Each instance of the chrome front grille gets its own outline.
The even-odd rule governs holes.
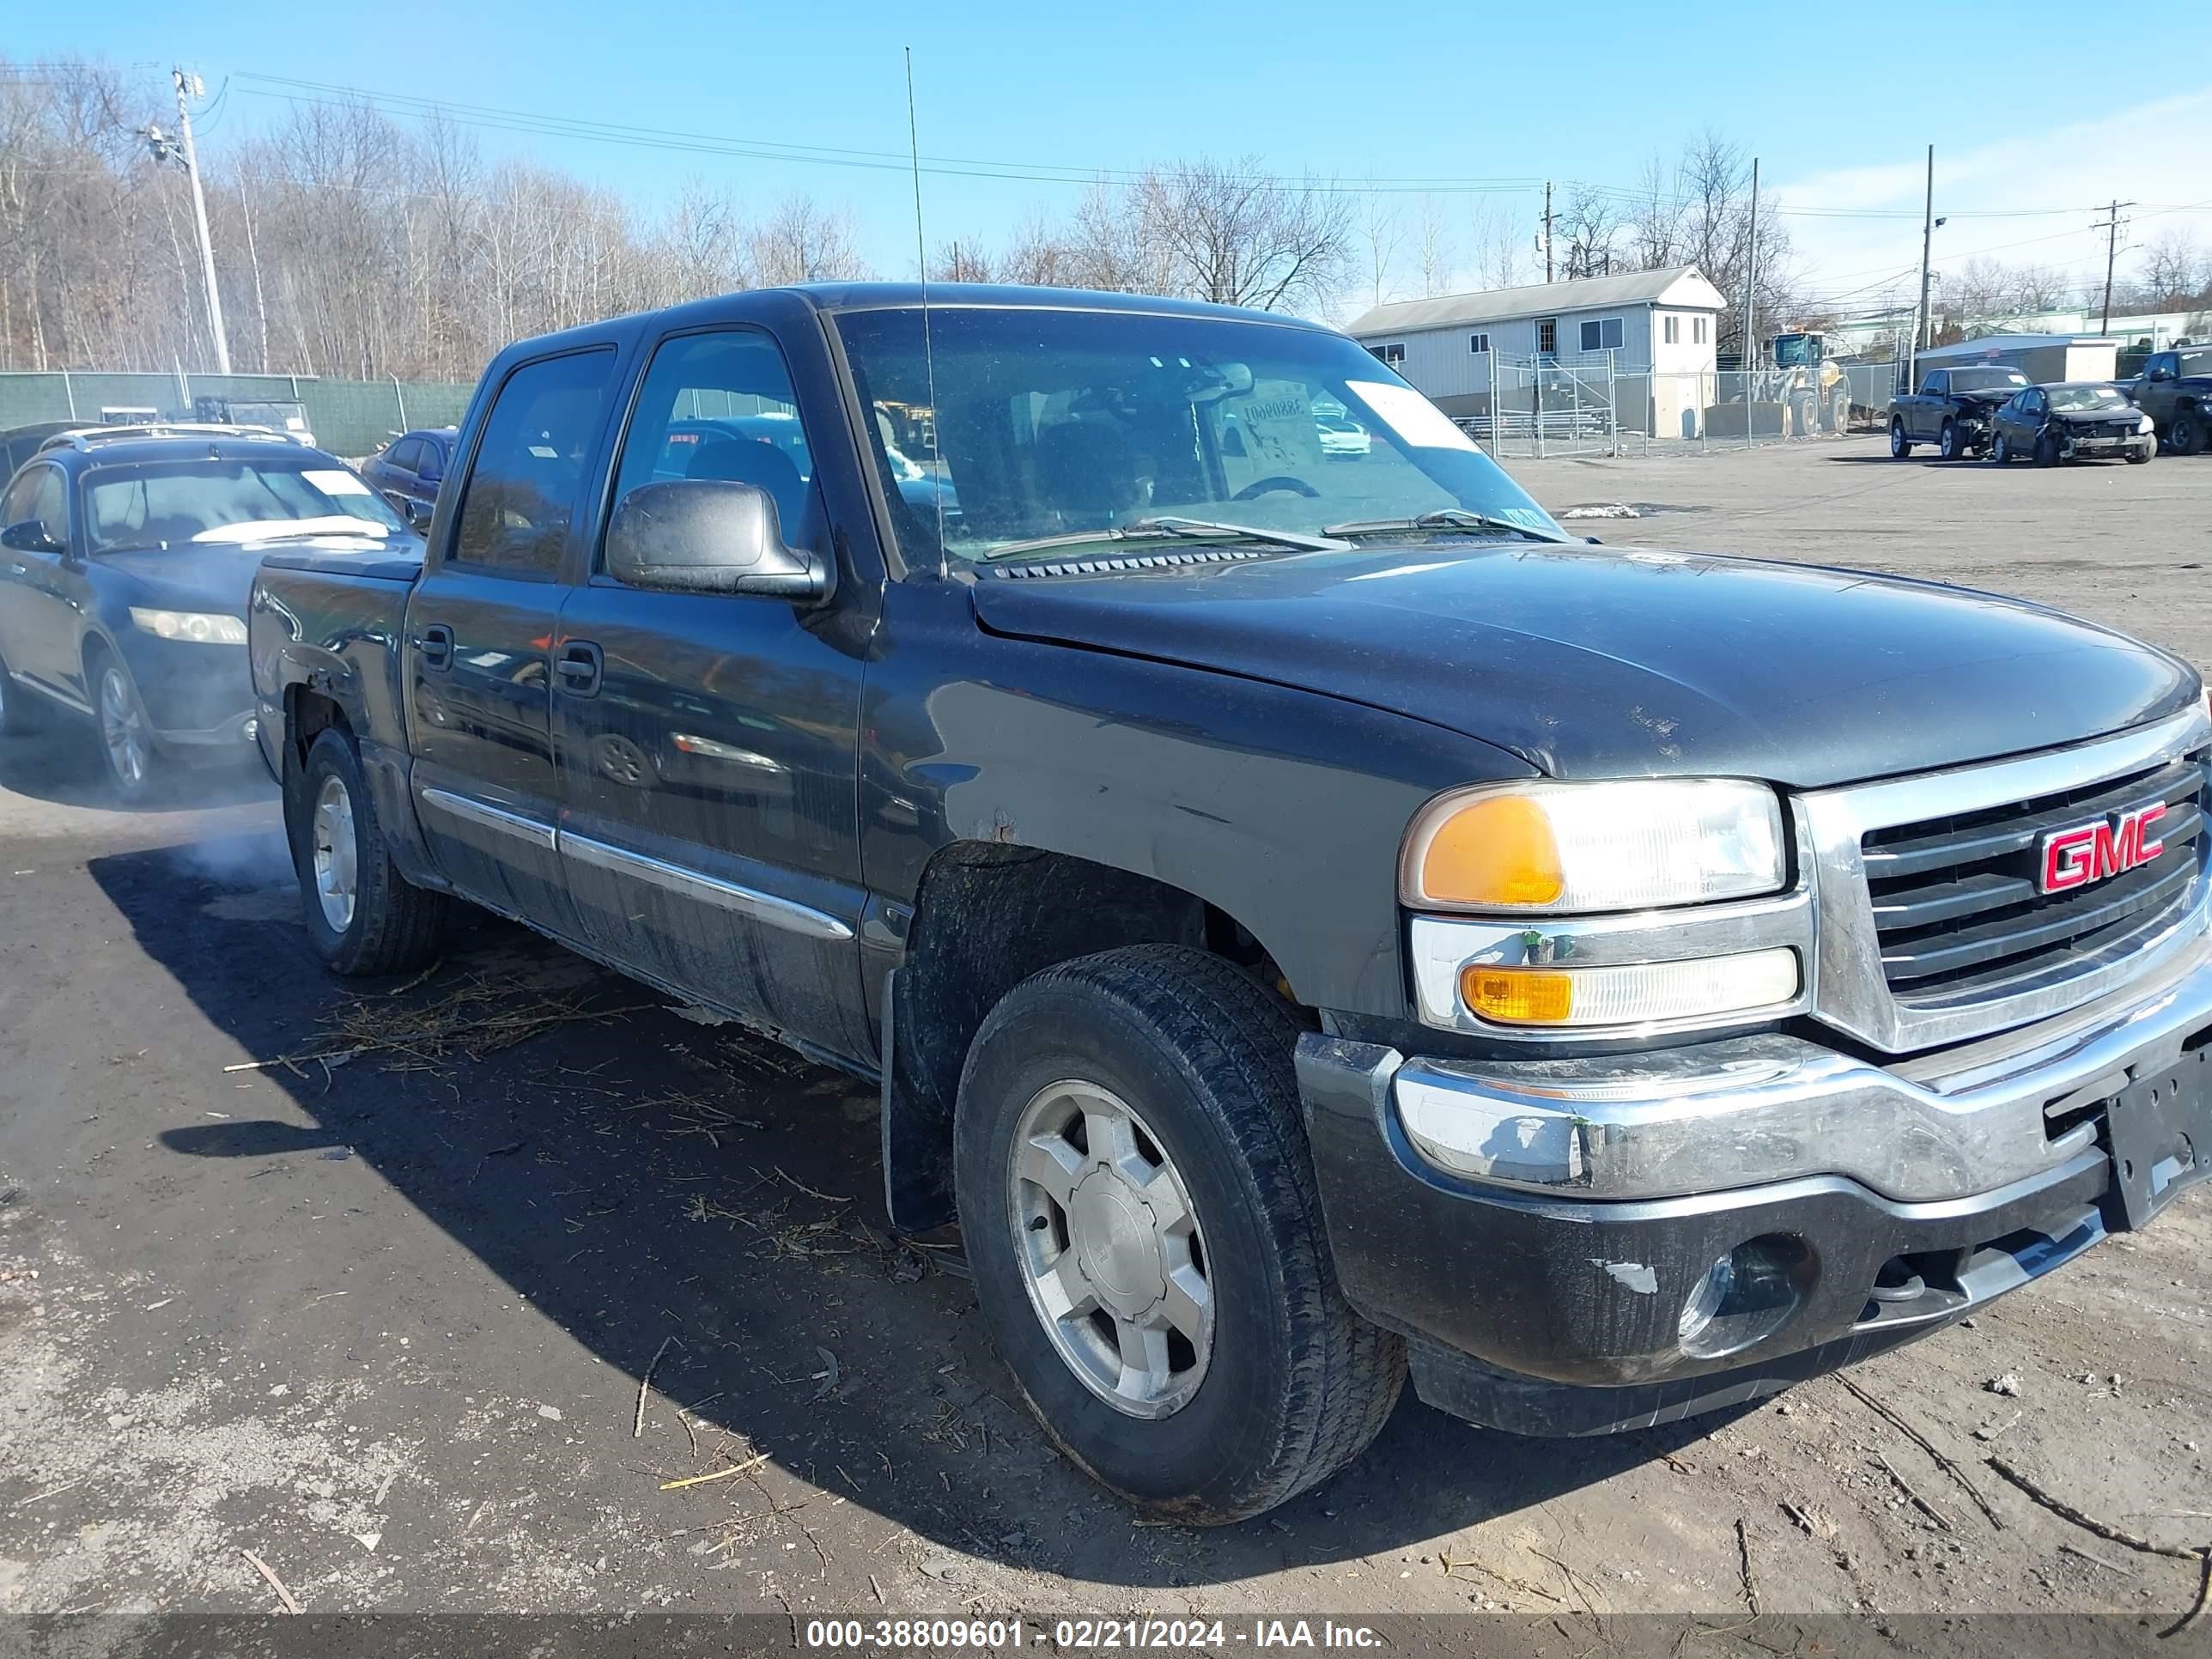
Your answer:
[[[2008,805],[1870,831],[1863,838],[1862,851],[1885,981],[1893,992],[1910,994],[1997,988],[2053,961],[2117,940],[2185,902],[2196,875],[2207,774],[2201,755]],[[2051,895],[2036,891],[2038,842],[2050,831],[2162,803],[2167,810],[2153,828],[2163,850],[2155,860],[2114,877]]]
[[[1802,843],[1813,863],[1818,925],[1813,1003],[1814,1017],[1887,1053],[1913,1053],[2008,1030],[2076,1007],[2142,979],[2206,932],[2212,836],[2204,830],[2212,723],[2201,704],[2158,723],[2094,742],[2005,761],[1809,793],[1796,799]],[[2044,833],[2159,801],[2168,809],[2153,828],[2166,850],[2136,869],[2060,894],[2036,892],[2037,843]]]

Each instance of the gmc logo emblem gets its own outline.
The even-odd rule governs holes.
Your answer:
[[[2134,869],[2157,859],[2164,851],[2162,840],[2149,838],[2148,829],[2167,813],[2166,805],[2157,803],[2087,823],[2047,832],[2039,840],[2038,893],[2049,894],[2073,890]]]

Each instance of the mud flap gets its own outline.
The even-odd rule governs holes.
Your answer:
[[[902,970],[895,969],[886,974],[882,1005],[880,1129],[886,1212],[895,1232],[920,1235],[956,1219],[950,1118],[922,1105],[909,1082],[915,1070],[910,1059],[902,1066],[896,1014]]]

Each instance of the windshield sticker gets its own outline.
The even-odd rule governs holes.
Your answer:
[[[328,496],[367,495],[373,493],[366,483],[349,471],[326,470],[302,470],[301,477]]]
[[[1264,472],[1299,471],[1318,466],[1322,458],[1315,408],[1302,381],[1256,380],[1249,396],[1224,400],[1224,411],[1237,421],[1245,446],[1245,459]]]
[[[1349,382],[1349,386],[1398,437],[1416,447],[1478,451],[1478,446],[1424,396],[1409,387],[1394,384],[1358,380]]]

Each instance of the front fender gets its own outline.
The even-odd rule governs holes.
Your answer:
[[[1405,829],[1418,807],[1443,789],[1469,782],[1536,775],[1524,761],[1443,728],[1322,695],[1203,670],[1066,646],[985,635],[947,619],[943,629],[898,631],[897,646],[871,666],[864,719],[862,844],[868,886],[882,898],[912,905],[930,855],[951,842],[988,842],[1065,854],[1163,882],[1211,903],[1255,935],[1303,1004],[1402,1018],[1408,1004],[1400,959],[1396,861]]]

